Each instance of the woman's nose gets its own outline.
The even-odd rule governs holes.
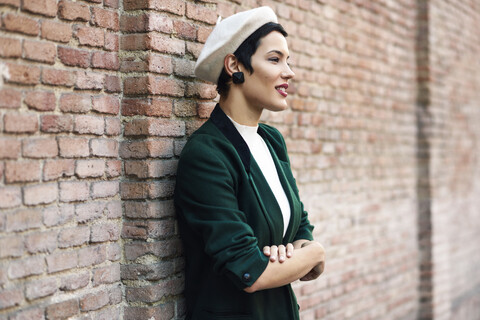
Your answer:
[[[289,65],[286,65],[286,68],[282,75],[283,78],[290,79],[294,78],[295,74],[292,70]]]

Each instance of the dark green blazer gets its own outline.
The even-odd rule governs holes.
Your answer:
[[[284,140],[281,134],[271,126],[260,124],[258,131],[265,141],[272,155],[281,182],[291,206],[291,219],[285,236],[283,236],[283,220],[281,210],[265,178],[250,152],[246,143],[218,104],[213,111],[209,120],[192,135],[183,150],[179,161],[174,199],[186,261],[185,272],[185,291],[187,311],[187,319],[260,319],[299,319],[298,308],[295,296],[290,285],[256,292],[251,294],[244,292],[244,288],[251,286],[264,271],[269,261],[262,252],[263,246],[286,244],[301,239],[313,240],[312,233],[313,226],[309,222],[300,200],[295,180],[292,174]]]

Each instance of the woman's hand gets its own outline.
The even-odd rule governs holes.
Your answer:
[[[287,258],[291,258],[293,255],[294,250],[294,246],[290,243],[289,242],[286,246],[282,245],[276,246],[277,245],[270,246],[266,246],[263,248],[263,252],[265,256],[269,257],[271,262],[276,262],[277,258],[280,263],[284,262]]]
[[[301,278],[300,277],[300,281],[309,281],[314,280],[320,276],[323,273],[325,265],[325,253],[324,254],[323,252],[323,257],[322,261],[309,271],[306,275]],[[301,246],[302,248],[309,245],[313,243],[313,241],[309,241],[308,242],[304,242]],[[324,251],[323,246],[320,245]]]

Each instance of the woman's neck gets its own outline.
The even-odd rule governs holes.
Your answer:
[[[257,126],[260,119],[263,110],[249,106],[243,95],[239,94],[234,90],[230,90],[229,94],[225,97],[220,97],[219,105],[222,110],[232,119],[236,122],[242,125],[251,126]]]

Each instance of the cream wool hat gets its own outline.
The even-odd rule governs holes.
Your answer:
[[[198,59],[195,66],[195,75],[199,78],[216,84],[223,68],[224,64],[224,59],[227,54],[234,53],[245,40],[260,27],[269,22],[277,23],[277,17],[273,10],[268,6],[261,7],[237,13],[217,23],[213,30],[207,39]]]

